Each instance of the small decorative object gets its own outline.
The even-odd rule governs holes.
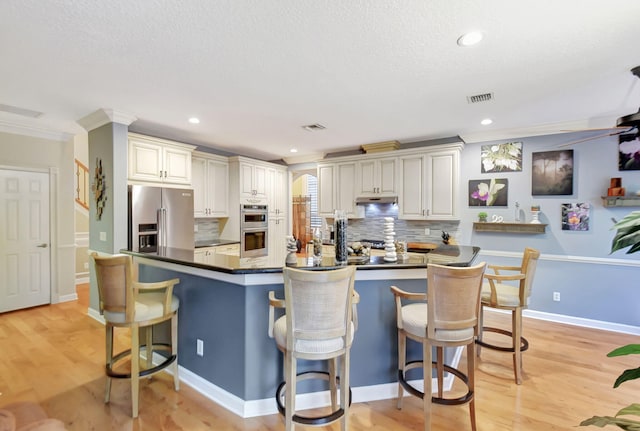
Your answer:
[[[495,223],[502,223],[504,220],[505,219],[501,216],[495,215],[495,213],[492,217],[492,222]]]
[[[395,235],[394,226],[394,221],[393,217],[384,217],[384,237],[385,253],[384,260],[388,262],[393,262],[397,261],[397,255],[395,243],[394,239]]]
[[[488,184],[486,180],[469,180],[469,206],[507,206],[508,198],[508,180],[505,178],[498,179],[492,178]]]
[[[92,190],[94,194],[94,198],[96,203],[96,218],[98,221],[101,220],[102,214],[107,201],[106,188],[106,182],[102,167],[102,162],[100,158],[96,158],[96,164],[94,176],[94,182],[92,185]]]
[[[611,178],[610,181],[610,186],[608,189],[607,196],[625,196],[625,189],[622,185],[622,179],[620,178]]]
[[[509,172],[522,171],[522,142],[512,142],[503,144],[483,145],[481,148],[481,173],[504,172]]]
[[[485,222],[487,221],[488,213],[483,211],[478,213],[478,218],[479,222]]]
[[[313,257],[314,263],[319,263],[322,259],[322,246],[323,248],[322,241],[323,243],[322,237],[322,233],[321,228],[317,227],[313,229],[312,237],[313,251]]]
[[[573,150],[561,150],[559,151],[536,152],[532,153],[532,195],[569,195],[573,194]]]
[[[529,223],[536,224],[540,224],[539,218],[540,206],[538,205],[532,205],[531,207],[532,221]]]
[[[521,221],[521,219],[520,206],[518,202],[515,202],[515,213],[514,222],[516,223],[520,223]]]
[[[345,210],[336,210],[334,218],[335,253],[335,263],[338,265],[343,265],[348,263],[348,255],[347,232],[347,218]]]
[[[443,231],[442,234],[442,239],[444,244],[447,245],[449,244],[450,240],[450,234],[447,232]]]
[[[298,249],[296,240],[294,236],[287,236],[287,250],[288,254],[287,254],[285,262],[287,266],[297,265],[297,258],[296,253]]]
[[[567,203],[562,205],[562,230],[581,231],[589,231],[590,207],[590,203]]]

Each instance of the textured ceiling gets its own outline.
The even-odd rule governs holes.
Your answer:
[[[270,160],[291,157],[290,148],[297,147],[300,160],[311,154],[357,148],[363,144],[392,140],[408,142],[459,135],[467,142],[482,141],[615,125],[615,118],[637,111],[640,104],[640,83],[629,71],[640,63],[640,0],[539,0],[535,1],[491,0],[347,0],[172,0],[112,0],[101,2],[90,0],[1,0],[0,5],[0,103],[45,113],[37,119],[0,111],[0,122],[71,133],[84,132],[75,121],[103,107],[136,116],[132,130]],[[473,28],[485,32],[485,38],[478,46],[462,48],[456,45],[457,37]],[[466,97],[490,91],[495,96],[491,102],[469,104]],[[326,126],[325,130],[310,132],[300,126],[316,123]],[[202,119],[197,126],[186,122],[192,115]],[[495,120],[491,126],[479,125],[486,116]]]

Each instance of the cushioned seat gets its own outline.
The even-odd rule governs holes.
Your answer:
[[[532,248],[525,248],[523,255],[521,266],[509,266],[489,265],[488,267],[493,273],[487,272],[484,277],[486,281],[483,285],[481,296],[480,327],[477,344],[482,347],[512,353],[515,380],[517,384],[522,384],[522,352],[528,349],[528,341],[522,335],[522,310],[528,307],[535,272],[540,252]],[[511,330],[489,327],[483,327],[483,307],[490,307],[510,311],[512,315],[512,323]],[[484,341],[483,335],[484,331],[508,335],[511,339],[511,347],[506,347]],[[479,346],[476,355],[480,356],[481,350]]]
[[[66,431],[64,423],[57,419],[49,418],[40,405],[32,402],[18,402],[6,405],[0,408],[0,431]]]
[[[274,338],[277,346],[284,354],[284,382],[276,389],[276,400],[279,410],[285,417],[285,426],[287,431],[294,430],[296,423],[307,425],[323,425],[340,420],[342,431],[348,430],[348,412],[350,401],[349,379],[350,349],[357,326],[357,321],[354,304],[358,302],[358,297],[354,290],[355,267],[349,266],[340,269],[323,271],[319,270],[301,270],[288,267],[283,268],[284,300],[275,298],[275,292],[269,292],[269,336]],[[331,399],[331,412],[326,415],[307,417],[296,414],[295,402],[297,381],[310,378],[320,378],[328,380]],[[328,361],[328,372],[314,371],[297,374],[297,359],[313,361]],[[285,314],[275,320],[275,308],[285,308]],[[340,401],[338,406],[338,384],[340,389]],[[338,366],[338,359],[340,359],[340,372],[336,373]],[[283,391],[285,400],[283,405],[282,400]]]
[[[132,416],[137,418],[139,409],[139,377],[149,376],[168,367],[172,370],[175,390],[179,390],[179,382],[177,352],[178,347],[177,330],[177,313],[179,306],[179,299],[173,295],[173,287],[179,283],[178,279],[149,283],[134,282],[132,257],[127,255],[101,256],[92,252],[100,301],[100,311],[105,320],[106,334],[106,374],[105,403],[109,403],[112,378],[124,378],[131,379]],[[115,327],[129,328],[131,336],[131,348],[114,354],[113,336]],[[153,331],[154,325],[170,321],[170,340],[162,343],[154,339]],[[130,372],[116,371],[116,367],[124,358],[130,358],[131,363]],[[157,351],[164,351],[168,352],[160,364],[152,366],[153,354]],[[140,356],[142,344],[147,361],[142,361]],[[140,341],[140,330],[145,334],[144,343]]]
[[[404,390],[423,399],[424,421],[424,430],[430,431],[432,403],[448,405],[469,403],[472,430],[476,430],[474,386],[475,350],[475,336],[477,335],[481,285],[486,264],[482,263],[468,268],[452,267],[430,264],[427,268],[426,293],[415,293],[403,291],[395,286],[390,286],[395,298],[398,340],[398,396],[397,407],[401,409]],[[444,363],[444,347],[467,346],[467,374]],[[461,380],[467,386],[467,393],[460,397],[445,397],[443,389],[443,379],[445,370]],[[422,344],[423,360],[406,362],[406,338]],[[406,379],[406,371],[422,367],[424,391],[417,389]],[[437,384],[437,397],[432,396],[432,369],[435,365]],[[436,347],[436,361],[432,361],[432,347]]]

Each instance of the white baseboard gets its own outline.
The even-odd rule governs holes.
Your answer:
[[[58,299],[57,303],[68,302],[78,300],[78,296],[77,293],[72,293],[74,294],[70,294],[59,296]]]

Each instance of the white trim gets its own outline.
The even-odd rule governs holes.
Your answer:
[[[614,323],[609,322],[564,315],[556,314],[533,310],[523,310],[523,316],[541,320],[588,328],[635,335],[640,335],[640,327],[636,326]],[[493,312],[502,312],[504,311],[490,310]],[[485,312],[489,310],[485,308]]]
[[[109,123],[116,123],[128,126],[138,119],[135,116],[110,109],[98,109],[98,110],[79,119],[76,122],[88,132]]]
[[[89,232],[76,232],[75,235],[75,247],[89,247]]]
[[[78,300],[78,296],[77,293],[72,293],[74,294],[70,294],[59,296],[58,299],[58,303],[74,301]]]
[[[80,273],[76,273],[75,276],[75,283],[76,285],[88,283],[90,282],[90,279],[89,272],[82,272]]]
[[[582,256],[547,254],[541,254],[539,260],[554,261],[568,263],[593,264],[615,266],[621,266],[640,267],[640,261],[636,260],[632,260],[609,258]],[[493,250],[481,250],[478,256],[504,257],[522,259],[522,252],[508,252]]]
[[[58,131],[36,127],[31,125],[13,123],[0,120],[0,132],[45,139],[62,142],[66,142],[74,138],[74,134],[66,132]]]

